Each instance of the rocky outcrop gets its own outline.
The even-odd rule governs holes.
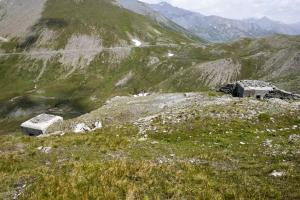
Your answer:
[[[94,59],[102,50],[102,42],[99,38],[95,36],[83,35],[73,35],[68,41],[68,42],[63,53],[63,55],[61,59],[60,58],[60,63],[67,66],[71,66],[75,68],[83,68],[89,65]],[[72,69],[70,73],[74,72],[73,71]]]
[[[21,0],[2,0],[0,3],[0,35],[5,36],[9,36],[9,38],[16,37],[24,37],[27,33],[31,31],[30,29],[40,18],[43,11],[46,0],[25,0],[27,1]]]
[[[300,100],[300,95],[289,92],[283,90],[277,89],[274,90],[268,93],[268,94],[264,97],[268,99],[272,98],[276,98],[288,100]]]
[[[199,78],[203,80],[206,83],[204,84],[208,86],[211,88],[221,85],[232,80],[235,80],[238,76],[240,72],[241,66],[241,64],[236,62],[231,58],[224,58],[226,59],[222,59],[214,61],[201,64],[197,66],[197,69],[201,71],[201,75]]]

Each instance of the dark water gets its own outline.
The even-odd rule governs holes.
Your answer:
[[[33,117],[42,113],[46,113],[51,114],[62,116],[64,119],[68,119],[76,117],[91,111],[92,110],[85,109],[87,108],[80,103],[80,99],[72,99],[52,98],[38,97],[26,96],[22,96],[9,100],[0,102],[0,135],[14,133],[19,131],[19,127],[21,123]]]

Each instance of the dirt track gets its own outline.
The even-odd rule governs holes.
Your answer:
[[[111,51],[123,49],[143,48],[154,47],[175,47],[178,45],[176,44],[160,44],[156,45],[144,45],[138,46],[140,47],[135,46],[117,47],[98,48],[92,49],[83,49],[65,50],[58,50],[40,51],[29,51],[31,52],[26,51],[20,52],[16,52],[0,53],[0,56],[22,55],[28,56],[37,55],[48,55],[67,54],[71,54],[81,52],[98,52],[99,50],[104,51]]]

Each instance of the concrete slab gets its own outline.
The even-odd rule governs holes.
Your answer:
[[[22,130],[24,134],[36,136],[37,135],[45,134],[47,133],[47,129],[52,125],[58,122],[62,122],[63,120],[63,118],[62,117],[48,114],[41,114],[21,124],[21,130]]]

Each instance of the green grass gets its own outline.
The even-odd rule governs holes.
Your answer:
[[[16,189],[18,185],[27,184],[20,199],[167,199],[298,199],[300,195],[299,157],[296,153],[300,146],[299,142],[290,143],[288,139],[289,135],[298,133],[300,131],[291,129],[279,132],[279,129],[292,126],[300,123],[297,113],[282,116],[272,115],[273,121],[261,121],[260,117],[251,121],[237,119],[225,120],[214,118],[201,118],[175,125],[162,125],[160,120],[156,120],[157,132],[149,131],[147,141],[140,142],[137,129],[129,125],[119,128],[111,126],[89,134],[67,134],[63,136],[54,136],[47,138],[36,138],[17,135],[4,136],[0,138],[1,145],[0,150],[0,196],[8,195]],[[285,176],[276,178],[268,175],[274,170],[285,171]],[[52,151],[48,154],[43,153],[36,149],[38,146],[52,147]],[[272,140],[272,149],[262,144],[268,139]],[[277,133],[267,133],[266,128],[275,129]]]

